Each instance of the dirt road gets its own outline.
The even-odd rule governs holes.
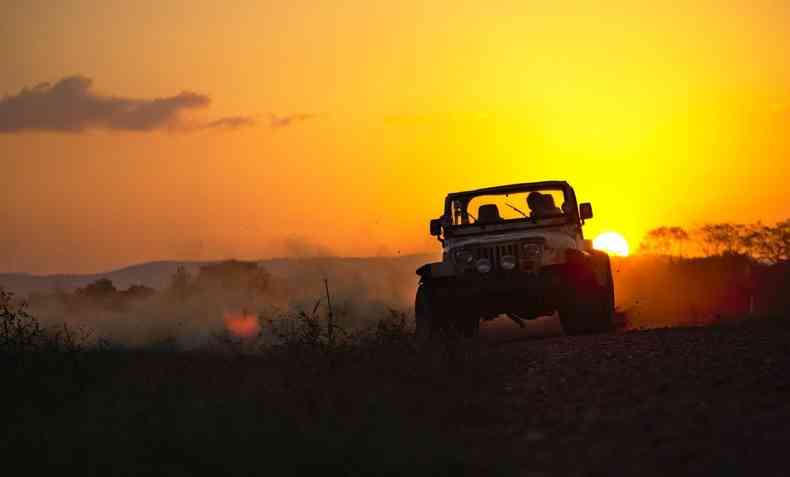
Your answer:
[[[782,475],[790,473],[785,456],[790,444],[790,321],[774,319],[711,327],[661,329],[595,336],[524,339],[526,332],[512,324],[495,322],[481,331],[486,346],[504,365],[495,415],[499,425],[481,431],[480,439],[490,442],[515,469],[546,475]],[[555,324],[548,320],[535,330],[549,334]]]
[[[489,345],[494,345],[543,338],[563,336],[564,334],[558,318],[555,314],[554,316],[547,316],[523,322],[524,328],[520,327],[516,323],[504,316],[501,316],[490,322],[482,322],[480,330],[480,337],[482,342]]]

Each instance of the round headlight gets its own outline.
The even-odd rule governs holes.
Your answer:
[[[491,271],[492,265],[490,260],[486,258],[482,258],[477,261],[476,266],[477,271],[481,273],[487,273]]]
[[[503,255],[500,260],[501,267],[505,270],[513,270],[516,266],[516,257],[512,255]]]
[[[455,255],[457,262],[468,265],[473,263],[474,259],[472,252],[464,250],[458,250]]]

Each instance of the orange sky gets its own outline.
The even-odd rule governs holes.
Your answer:
[[[92,272],[155,259],[261,258],[291,254],[373,255],[433,251],[439,246],[427,233],[427,220],[440,214],[444,195],[450,191],[531,180],[567,179],[596,211],[586,233],[619,230],[635,247],[645,230],[663,224],[692,227],[708,221],[771,222],[790,216],[786,183],[790,177],[790,8],[785,1],[696,2],[679,8],[676,2],[603,2],[327,1],[134,1],[12,1],[0,4],[0,93],[14,98],[23,89],[77,75],[92,79],[91,95],[142,100],[174,96],[185,90],[210,96],[210,106],[182,110],[166,125],[140,130],[98,122],[74,133],[43,127],[1,131],[2,123],[18,119],[0,107],[0,271]],[[236,129],[197,126],[236,115],[257,121]]]

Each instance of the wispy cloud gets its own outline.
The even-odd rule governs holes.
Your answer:
[[[273,114],[270,117],[270,125],[272,129],[278,129],[287,127],[316,118],[320,115],[314,114],[303,114],[294,114],[290,115],[280,116]]]
[[[207,108],[211,101],[209,96],[185,90],[174,96],[149,99],[102,95],[92,89],[92,79],[76,74],[62,79],[53,84],[45,83],[22,89],[18,94],[3,97],[0,101],[0,133],[10,133],[26,131],[55,131],[76,133],[94,129],[133,131],[150,131],[168,128],[183,131],[194,129],[186,126],[183,116],[185,111]],[[198,129],[215,128],[237,128],[256,124],[251,117],[243,116],[224,117],[206,123]]]
[[[234,129],[238,129],[244,127],[254,126],[258,124],[258,122],[253,116],[231,116],[229,117],[224,117],[207,123],[202,127],[205,129],[217,128]]]

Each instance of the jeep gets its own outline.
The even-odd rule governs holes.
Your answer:
[[[574,190],[566,181],[547,181],[499,186],[446,195],[443,215],[429,222],[430,234],[437,237],[443,248],[442,261],[423,265],[416,270],[420,278],[415,301],[416,332],[419,339],[424,340],[448,330],[455,330],[466,336],[476,336],[481,320],[491,320],[504,313],[523,328],[523,321],[557,312],[564,331],[570,335],[613,330],[614,292],[610,260],[606,253],[593,249],[591,241],[584,238],[583,224],[593,216],[591,203],[577,204]]]

